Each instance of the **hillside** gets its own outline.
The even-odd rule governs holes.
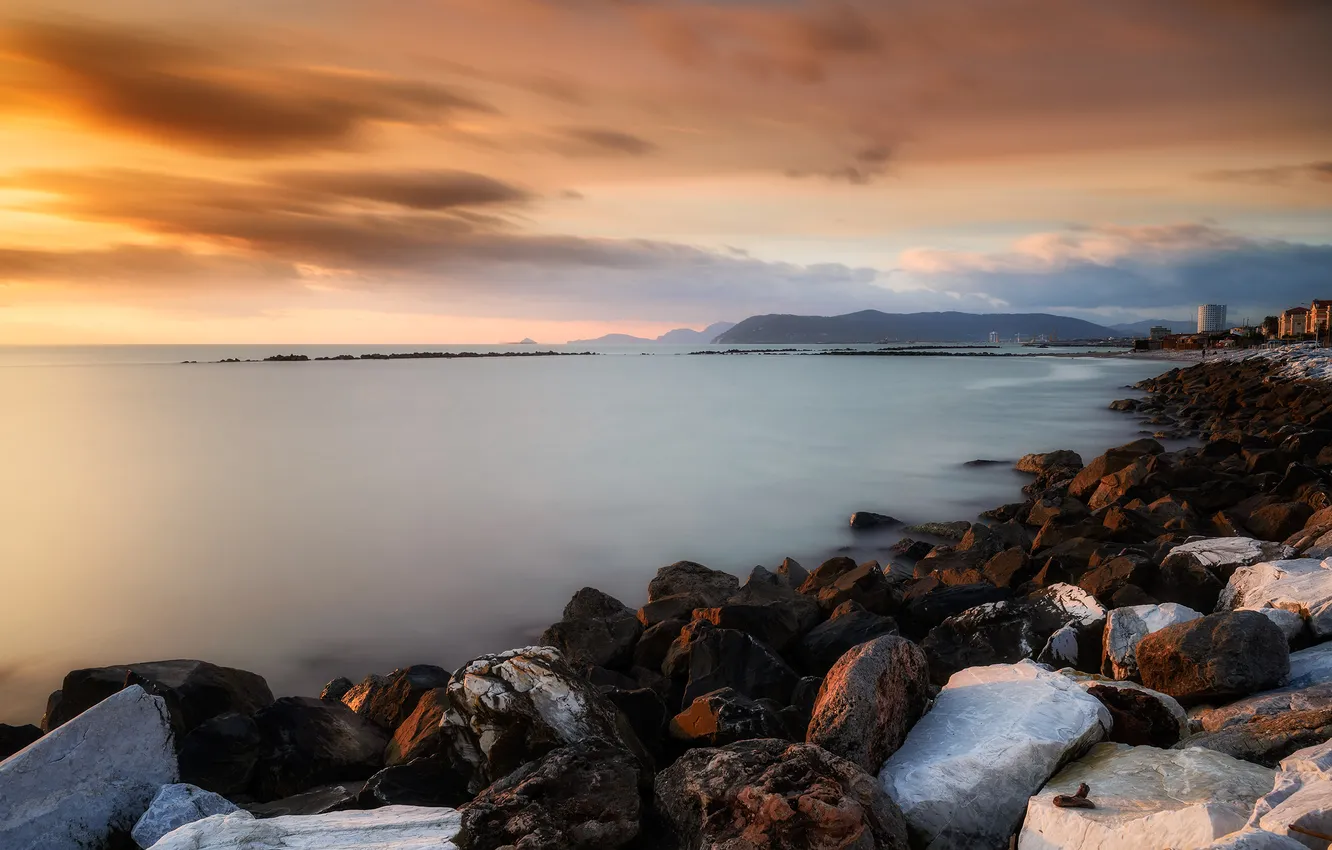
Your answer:
[[[734,327],[734,323],[726,322],[716,322],[699,331],[687,328],[674,329],[654,339],[638,337],[626,334],[613,333],[594,339],[569,341],[569,345],[648,345],[658,343],[668,344],[695,345],[709,344],[719,335]]]
[[[985,342],[991,332],[998,332],[1001,338],[1010,339],[1019,333],[1025,338],[1043,334],[1054,334],[1060,339],[1102,339],[1126,335],[1109,328],[1074,318],[1041,313],[1025,314],[973,314],[957,312],[895,314],[867,310],[844,315],[827,317],[816,316],[768,315],[749,317],[716,339],[719,344],[872,344],[887,341],[910,342]]]

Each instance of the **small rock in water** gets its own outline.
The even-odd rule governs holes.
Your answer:
[[[888,515],[867,511],[857,511],[850,516],[850,528],[860,530],[886,527],[899,524],[898,520]]]

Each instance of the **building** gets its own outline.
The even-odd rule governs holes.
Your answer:
[[[1149,333],[1149,339],[1154,340],[1159,340],[1171,335],[1173,332],[1171,328],[1167,326],[1151,326]]]
[[[1320,300],[1314,299],[1312,303],[1308,321],[1307,332],[1321,336],[1327,333],[1332,324],[1332,300]]]
[[[989,343],[993,345],[998,345],[1000,341],[999,334],[997,331],[991,331],[989,334]]]
[[[1197,322],[1197,333],[1222,332],[1226,326],[1226,305],[1205,304],[1198,307]]]
[[[1279,322],[1278,336],[1282,338],[1301,338],[1310,332],[1309,321],[1310,309],[1303,307],[1295,307],[1285,311],[1280,315]]]

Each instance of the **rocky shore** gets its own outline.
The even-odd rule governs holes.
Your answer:
[[[635,608],[590,587],[577,591],[537,645],[481,656],[452,671],[422,663],[365,679],[331,681],[320,697],[274,697],[261,676],[197,661],[168,661],[72,671],[50,701],[40,727],[0,728],[0,846],[8,850],[340,848],[830,850],[885,848],[1328,848],[1332,835],[1332,388],[1313,367],[1264,356],[1176,369],[1138,385],[1141,393],[1111,406],[1143,420],[1144,437],[1087,460],[1066,449],[1027,455],[1016,466],[1032,477],[1019,498],[970,520],[934,523],[923,530],[951,542],[901,539],[877,562],[835,557],[810,570],[791,560],[738,577],[687,561],[660,568]],[[888,514],[861,512],[850,520],[856,530],[893,526]],[[1168,452],[1157,439],[1190,438],[1196,446]]]

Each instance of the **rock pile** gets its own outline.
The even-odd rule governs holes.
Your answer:
[[[536,645],[483,655],[452,671],[424,663],[354,681],[334,679],[319,697],[275,697],[259,675],[196,661],[169,661],[72,671],[52,698],[42,728],[0,726],[0,846],[16,850],[96,848],[399,847],[704,850],[928,848],[1326,847],[1332,821],[1332,389],[1291,379],[1263,360],[1175,370],[1139,385],[1146,395],[1113,406],[1200,444],[1172,451],[1147,435],[1089,460],[1065,450],[1022,457],[1023,498],[969,521],[919,524],[905,531],[948,543],[904,539],[867,563],[835,556],[809,571],[789,558],[773,570],[757,567],[745,580],[691,561],[662,567],[637,609],[590,587],[578,591]],[[850,523],[870,540],[897,522],[862,511]]]

